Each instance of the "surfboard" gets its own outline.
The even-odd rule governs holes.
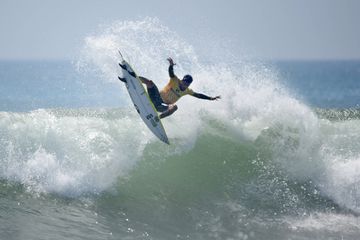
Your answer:
[[[136,110],[145,124],[150,129],[152,133],[165,143],[169,145],[169,141],[166,133],[159,116],[150,98],[141,81],[133,69],[128,62],[124,60],[120,52],[119,53],[122,59],[121,63],[119,65],[122,71],[122,77],[118,77],[120,81],[124,82],[126,86],[128,92]]]

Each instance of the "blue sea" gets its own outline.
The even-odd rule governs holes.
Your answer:
[[[85,38],[77,58],[63,61],[31,60],[1,60],[0,68],[0,239],[152,239],[156,240],[187,239],[360,239],[360,60],[303,60],[271,61],[251,60],[230,54],[231,49],[214,50],[208,53],[201,51],[154,18],[140,21],[118,21]],[[172,56],[176,63],[175,72],[179,77],[190,72],[194,78],[192,90],[212,96],[221,95],[220,101],[207,101],[186,96],[178,102],[179,111],[162,120],[171,144],[165,146],[146,127],[131,104],[126,88],[116,77],[120,74],[118,48],[140,75],[150,78],[161,88],[168,80],[166,57]]]

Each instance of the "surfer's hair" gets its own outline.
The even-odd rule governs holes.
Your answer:
[[[183,77],[183,81],[189,84],[191,84],[193,80],[192,76],[190,75],[186,75]]]

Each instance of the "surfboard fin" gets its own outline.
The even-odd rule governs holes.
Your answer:
[[[119,65],[122,69],[123,69],[127,71],[127,70],[126,66],[121,64],[120,62]]]
[[[120,78],[122,77],[118,76],[118,79],[123,82],[126,83],[127,82],[125,78]]]
[[[126,66],[120,63],[119,62],[119,66],[123,69],[126,70],[129,74],[135,78],[136,78],[136,76],[135,72],[129,71]]]

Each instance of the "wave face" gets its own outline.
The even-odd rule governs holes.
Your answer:
[[[124,100],[120,109],[43,109],[26,112],[0,112],[0,178],[7,182],[24,185],[27,192],[79,198],[83,196],[100,196],[95,199],[96,209],[104,214],[121,209],[134,219],[133,226],[119,229],[114,226],[109,228],[125,237],[134,233],[133,229],[142,229],[136,239],[145,239],[150,231],[160,240],[176,235],[185,239],[187,235],[200,239],[249,238],[266,239],[266,234],[261,237],[261,230],[274,229],[269,235],[274,238],[289,235],[308,236],[308,231],[321,231],[326,234],[346,231],[351,236],[360,230],[356,224],[349,230],[349,224],[358,221],[346,213],[359,214],[360,144],[360,127],[357,110],[314,110],[292,96],[280,82],[277,73],[263,64],[239,61],[221,54],[215,59],[197,55],[195,49],[156,19],[147,18],[140,21],[117,22],[103,29],[97,34],[87,37],[77,65],[81,71],[94,73],[104,82],[118,84],[116,78],[120,71],[116,64],[120,60],[116,50],[120,49],[138,73],[151,79],[161,88],[168,80],[166,58],[170,56],[177,62],[175,71],[178,76],[190,73],[194,76],[193,90],[210,95],[221,95],[222,99],[216,102],[204,101],[190,97],[184,97],[178,102],[179,109],[174,115],[163,121],[172,145],[167,146],[158,141],[145,126],[131,105],[125,87],[121,88],[120,94]],[[339,216],[338,220],[328,221],[329,216]]]

